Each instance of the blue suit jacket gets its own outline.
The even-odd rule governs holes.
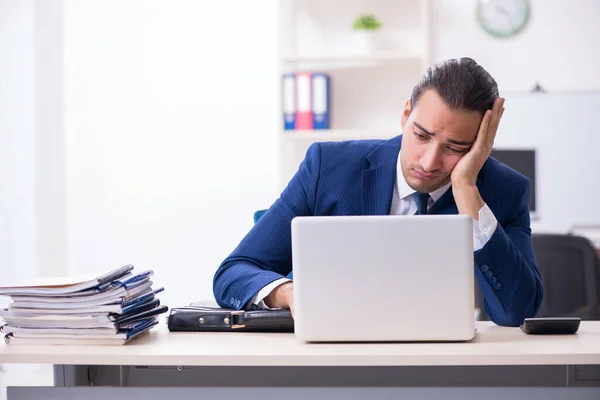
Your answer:
[[[368,140],[316,143],[312,144],[298,170],[280,196],[241,241],[235,250],[225,259],[216,272],[213,283],[215,299],[221,307],[245,309],[254,295],[268,283],[291,274],[292,266],[291,239],[291,221],[295,216],[330,215],[389,215],[396,176],[397,161],[402,139],[401,135],[388,140]],[[480,194],[494,214],[498,222],[497,230],[483,248],[474,253],[475,275],[485,298],[485,310],[491,320],[500,325],[517,326],[527,317],[534,317],[542,303],[543,292],[541,279],[537,268],[531,240],[529,207],[530,197],[530,180],[490,157],[479,172],[477,183]],[[451,188],[436,203],[429,212],[435,214],[458,214]]]

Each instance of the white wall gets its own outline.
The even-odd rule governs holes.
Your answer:
[[[252,225],[253,211],[267,206],[276,198],[276,134],[280,121],[277,114],[279,74],[277,67],[276,1],[247,2],[242,0],[218,2],[180,1],[112,1],[65,0],[65,84],[68,227],[69,237],[68,262],[71,271],[109,268],[132,262],[140,270],[155,269],[155,283],[166,287],[161,297],[171,307],[195,300],[212,298],[212,277],[216,269]]]
[[[434,61],[463,56],[470,56],[480,63],[496,78],[502,95],[507,97],[506,110],[496,138],[496,147],[509,148],[535,148],[537,152],[538,204],[540,218],[532,223],[533,231],[566,231],[574,224],[600,224],[600,211],[590,199],[598,198],[600,191],[596,176],[600,166],[597,160],[598,137],[597,110],[600,104],[600,26],[597,22],[600,12],[600,1],[592,0],[555,1],[549,0],[530,0],[532,11],[530,23],[520,35],[509,39],[496,39],[486,34],[477,24],[475,14],[475,1],[449,0],[432,0],[432,31]],[[527,95],[537,81],[547,90],[549,94]]]
[[[44,276],[66,272],[66,209],[64,183],[65,179],[63,130],[61,125],[62,113],[62,18],[62,0],[28,1],[2,1],[0,3],[0,235],[0,282],[10,282],[37,276]]]
[[[29,0],[21,0],[17,2],[10,0],[0,0],[0,281],[8,282],[33,276],[36,272],[36,246],[34,202],[35,187],[34,164],[34,2]]]
[[[19,278],[36,274],[75,272],[108,268],[131,262],[141,269],[156,269],[156,282],[168,288],[162,296],[170,306],[210,297],[212,272],[252,225],[252,211],[269,205],[277,196],[276,135],[279,127],[276,10],[276,1],[175,2],[131,0],[127,1],[54,0],[55,10],[46,2],[0,0],[0,247],[1,276]],[[599,28],[592,23],[600,2],[589,0],[562,2],[534,0],[531,26],[520,36],[507,42],[489,38],[474,24],[474,3],[455,0],[432,0],[434,59],[470,55],[482,63],[497,77],[503,91],[516,92],[527,90],[538,80],[550,90],[600,90]],[[594,157],[594,148],[585,145],[587,132],[571,131],[581,145],[581,157]],[[596,210],[588,206],[575,222],[600,220]],[[517,135],[506,133],[504,146],[524,145]],[[526,131],[531,142],[546,140],[543,131]],[[570,223],[564,217],[548,222],[548,227],[560,229]],[[542,218],[551,217],[564,210],[545,209]]]
[[[600,158],[595,153],[600,146],[600,135],[597,134],[598,126],[595,116],[600,108],[600,92],[595,93],[523,94],[514,94],[507,96],[504,115],[495,140],[495,148],[523,148],[536,150],[536,209],[537,219],[532,221],[533,232],[567,232],[574,224],[589,224],[600,225],[600,212],[594,199],[600,198],[600,185],[597,177],[600,170]]]
[[[66,173],[64,111],[64,79],[63,0],[40,0],[35,3],[34,17],[35,37],[34,41],[35,71],[34,75],[35,133],[34,153],[35,163],[35,210],[36,232],[36,267],[38,276],[54,276],[68,273],[67,256],[68,239],[67,232]]]
[[[517,36],[507,39],[497,39],[486,34],[477,24],[475,10],[477,1],[453,0],[431,0],[432,48],[433,61],[464,56],[470,56],[484,66],[496,79],[502,91],[507,92],[530,91],[538,81],[544,88],[553,91],[600,91],[600,26],[597,21],[600,16],[600,1],[594,0],[530,0],[531,8],[531,17],[528,26]]]

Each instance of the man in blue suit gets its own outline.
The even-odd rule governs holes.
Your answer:
[[[468,57],[444,61],[429,68],[414,87],[410,98],[405,104],[401,118],[402,134],[389,140],[365,140],[317,143],[311,145],[297,172],[280,196],[220,266],[214,277],[214,295],[220,307],[240,309],[255,307],[293,309],[293,293],[291,239],[291,221],[295,216],[354,215],[459,214],[471,215],[473,222],[475,276],[485,299],[485,311],[494,323],[506,326],[518,326],[525,318],[535,316],[542,302],[543,290],[532,247],[529,208],[531,183],[527,178],[490,157],[495,136],[504,108],[504,99],[500,98],[496,82],[485,69]]]

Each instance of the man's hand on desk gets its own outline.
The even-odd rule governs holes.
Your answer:
[[[294,313],[294,307],[293,286],[293,282],[286,282],[279,286],[277,286],[264,300],[267,307],[275,308],[290,309],[293,317]]]

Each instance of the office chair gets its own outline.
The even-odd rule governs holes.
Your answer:
[[[544,289],[544,298],[537,316],[542,317],[553,317],[568,316],[579,317],[583,320],[599,320],[598,308],[599,266],[597,251],[589,239],[574,235],[550,234],[533,234],[532,239],[538,267],[542,278]]]
[[[532,234],[532,242],[539,272],[542,278],[544,293],[544,297],[537,317],[579,317],[583,320],[598,320],[600,315],[598,310],[599,296],[599,263],[596,250],[592,243],[586,238],[568,234]],[[475,304],[483,310],[483,297],[477,283]],[[483,311],[481,320],[489,320],[488,316]]]
[[[258,221],[264,214],[267,210],[265,209],[261,210],[257,210],[254,214],[253,216],[254,222],[254,223],[258,222]]]

